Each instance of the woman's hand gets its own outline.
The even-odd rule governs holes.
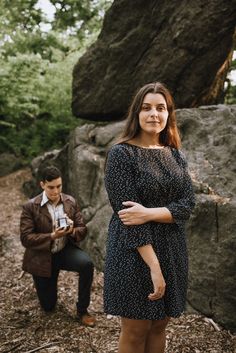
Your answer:
[[[120,219],[123,223],[125,225],[131,226],[144,224],[149,221],[149,209],[136,202],[130,201],[126,201],[122,203],[122,204],[128,208],[120,210],[118,213]]]
[[[130,201],[126,201],[121,203],[128,208],[120,210],[118,213],[119,217],[123,223],[124,225],[131,226],[144,224],[151,221],[159,223],[174,223],[174,220],[172,215],[169,210],[165,207],[147,208],[136,202]]]
[[[164,296],[166,284],[163,276],[162,273],[159,261],[155,253],[151,244],[148,244],[137,248],[138,251],[144,261],[148,266],[150,270],[151,279],[153,284],[153,292],[148,295],[148,299],[151,300],[157,300]]]
[[[154,292],[149,294],[148,298],[153,301],[153,300],[157,300],[164,296],[166,285],[165,281],[163,276],[159,265],[157,265],[155,266],[150,268],[152,282],[153,284]]]

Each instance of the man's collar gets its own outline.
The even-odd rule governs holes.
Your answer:
[[[45,205],[49,200],[47,196],[45,191],[43,191],[41,203],[41,205],[40,203],[41,207]]]
[[[41,206],[41,207],[45,205],[46,203],[50,202],[50,201],[47,196],[45,191],[43,191],[42,195],[42,199],[40,204]],[[61,193],[60,197],[60,201],[63,202],[63,198]]]

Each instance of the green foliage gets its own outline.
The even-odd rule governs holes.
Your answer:
[[[51,25],[55,29],[45,33],[41,28],[41,24],[47,22],[41,10],[36,8],[38,0],[2,0],[0,4],[0,127],[2,133],[0,137],[0,153],[9,152],[19,157],[27,163],[34,157],[47,150],[63,147],[68,140],[70,131],[83,122],[72,116],[71,107],[72,70],[79,57],[96,38],[100,30],[103,14],[110,1],[101,0],[85,1],[56,1],[50,0],[56,9],[55,18]]]
[[[230,84],[227,90],[227,93],[225,97],[225,104],[236,104],[236,85],[232,85]]]
[[[1,48],[1,56],[7,59],[10,56],[14,56],[19,53],[26,54],[26,53],[40,54],[41,57],[50,61],[57,61],[57,58],[54,58],[53,53],[56,51],[61,52],[61,55],[65,54],[71,50],[70,45],[73,39],[69,38],[69,43],[64,41],[62,37],[57,32],[43,33],[39,30],[25,34],[18,30],[14,35],[14,43],[6,41]],[[78,40],[77,43],[78,46]]]
[[[82,0],[78,1],[72,0],[49,0],[55,7],[55,19],[53,23],[53,29],[68,30],[72,33],[76,34],[81,39],[99,30],[100,30],[103,17],[106,10],[111,4],[112,0]]]
[[[22,1],[14,0],[1,0],[0,9],[0,38],[1,40],[7,36],[11,37],[11,40],[14,36],[14,31],[20,30],[25,33],[39,27],[39,24],[43,19],[42,11],[40,9],[36,9],[35,6],[39,0],[20,0]]]
[[[13,57],[8,57],[7,60],[1,60],[0,78],[1,76],[0,85],[0,100],[1,104],[0,109],[0,115],[8,118],[8,122],[15,124],[18,129],[22,116],[26,119],[31,119],[39,113],[38,104],[38,98],[36,94],[38,85],[39,85],[44,72],[48,63],[46,61],[42,61],[40,55],[36,54],[32,54],[28,55],[20,53]]]
[[[78,57],[78,52],[73,52],[62,60],[54,63],[42,59],[39,54],[19,54],[14,57],[8,57],[7,61],[2,61],[0,74],[1,78],[0,83],[0,116],[2,117],[1,128],[4,133],[0,140],[0,152],[7,151],[23,157],[27,160],[46,150],[61,147],[66,143],[70,130],[79,124],[79,120],[72,116],[70,107],[71,97],[71,89],[72,69]]]
[[[227,88],[225,98],[225,104],[236,104],[236,84],[232,82],[228,79],[227,82]],[[230,69],[230,73],[231,72],[236,70],[236,60],[235,58],[232,62]]]
[[[65,33],[69,36],[75,36],[81,41],[82,41],[95,33],[99,32],[105,12],[111,4],[113,0],[50,0],[49,2],[54,6],[55,10],[54,20],[52,22],[46,18],[41,9],[38,8],[38,0],[1,0],[0,7],[0,40],[7,39],[15,40],[15,36],[18,35],[19,31],[24,34],[33,33],[36,31],[42,31],[42,24],[50,24],[53,30]]]

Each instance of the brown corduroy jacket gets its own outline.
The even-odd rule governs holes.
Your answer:
[[[51,217],[46,204],[41,207],[42,195],[44,194],[40,194],[26,203],[23,207],[20,222],[20,237],[22,245],[26,248],[23,259],[23,270],[37,276],[47,277],[51,277],[51,266],[52,256],[51,249],[52,243],[51,234],[53,230],[52,218]],[[86,228],[78,205],[73,197],[62,193],[61,197],[64,209],[65,212],[70,219],[74,221],[74,226],[75,230],[73,235],[68,235],[68,240],[76,246],[79,246],[80,241],[84,239],[86,234]]]

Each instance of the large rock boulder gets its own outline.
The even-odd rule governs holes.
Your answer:
[[[234,159],[236,152],[234,135],[235,131],[236,106],[219,105],[190,109],[177,110],[177,120],[182,136],[183,148],[188,160],[196,195],[196,207],[187,227],[190,267],[188,299],[190,305],[198,311],[212,318],[227,328],[236,331],[235,315],[236,311],[236,251],[235,212],[236,206],[235,197],[236,185],[235,174],[236,168]],[[82,209],[88,228],[88,235],[82,246],[90,253],[98,269],[102,271],[105,254],[105,246],[108,224],[112,213],[104,187],[104,167],[106,152],[115,141],[124,126],[124,122],[118,122],[100,126],[87,124],[74,130],[71,135],[68,151],[62,158],[60,153],[52,162],[65,169],[65,163],[67,159],[66,189],[76,197]]]
[[[194,182],[197,200],[195,211],[187,227],[190,265],[188,300],[191,306],[207,316],[212,317],[224,326],[236,331],[236,323],[235,319],[236,309],[236,255],[236,216],[236,201],[235,197],[236,185],[235,175],[236,167],[235,163],[236,143],[234,136],[235,130],[236,106],[212,106],[198,109],[186,109],[178,111],[178,116],[183,137],[183,145],[187,155]]]
[[[178,108],[220,103],[223,101],[225,79],[232,56],[233,46],[233,37],[236,19],[236,1],[213,0],[204,1],[200,0],[189,1],[179,0],[166,1],[146,0],[115,0],[105,16],[102,30],[97,40],[79,60],[74,69],[73,76],[73,100],[72,105],[73,113],[80,118],[91,120],[116,120],[122,118],[126,112],[130,101],[137,88],[147,83],[155,81],[162,81],[172,90]]]
[[[113,144],[115,139],[121,131],[124,123],[120,122],[101,127],[97,127],[91,124],[76,128],[71,136],[69,150],[69,176],[71,192],[77,199],[83,211],[83,214],[87,224],[88,230],[88,235],[84,243],[85,248],[91,253],[96,265],[99,270],[102,270],[105,256],[105,246],[108,224],[112,213],[104,186],[104,166],[107,149]]]

